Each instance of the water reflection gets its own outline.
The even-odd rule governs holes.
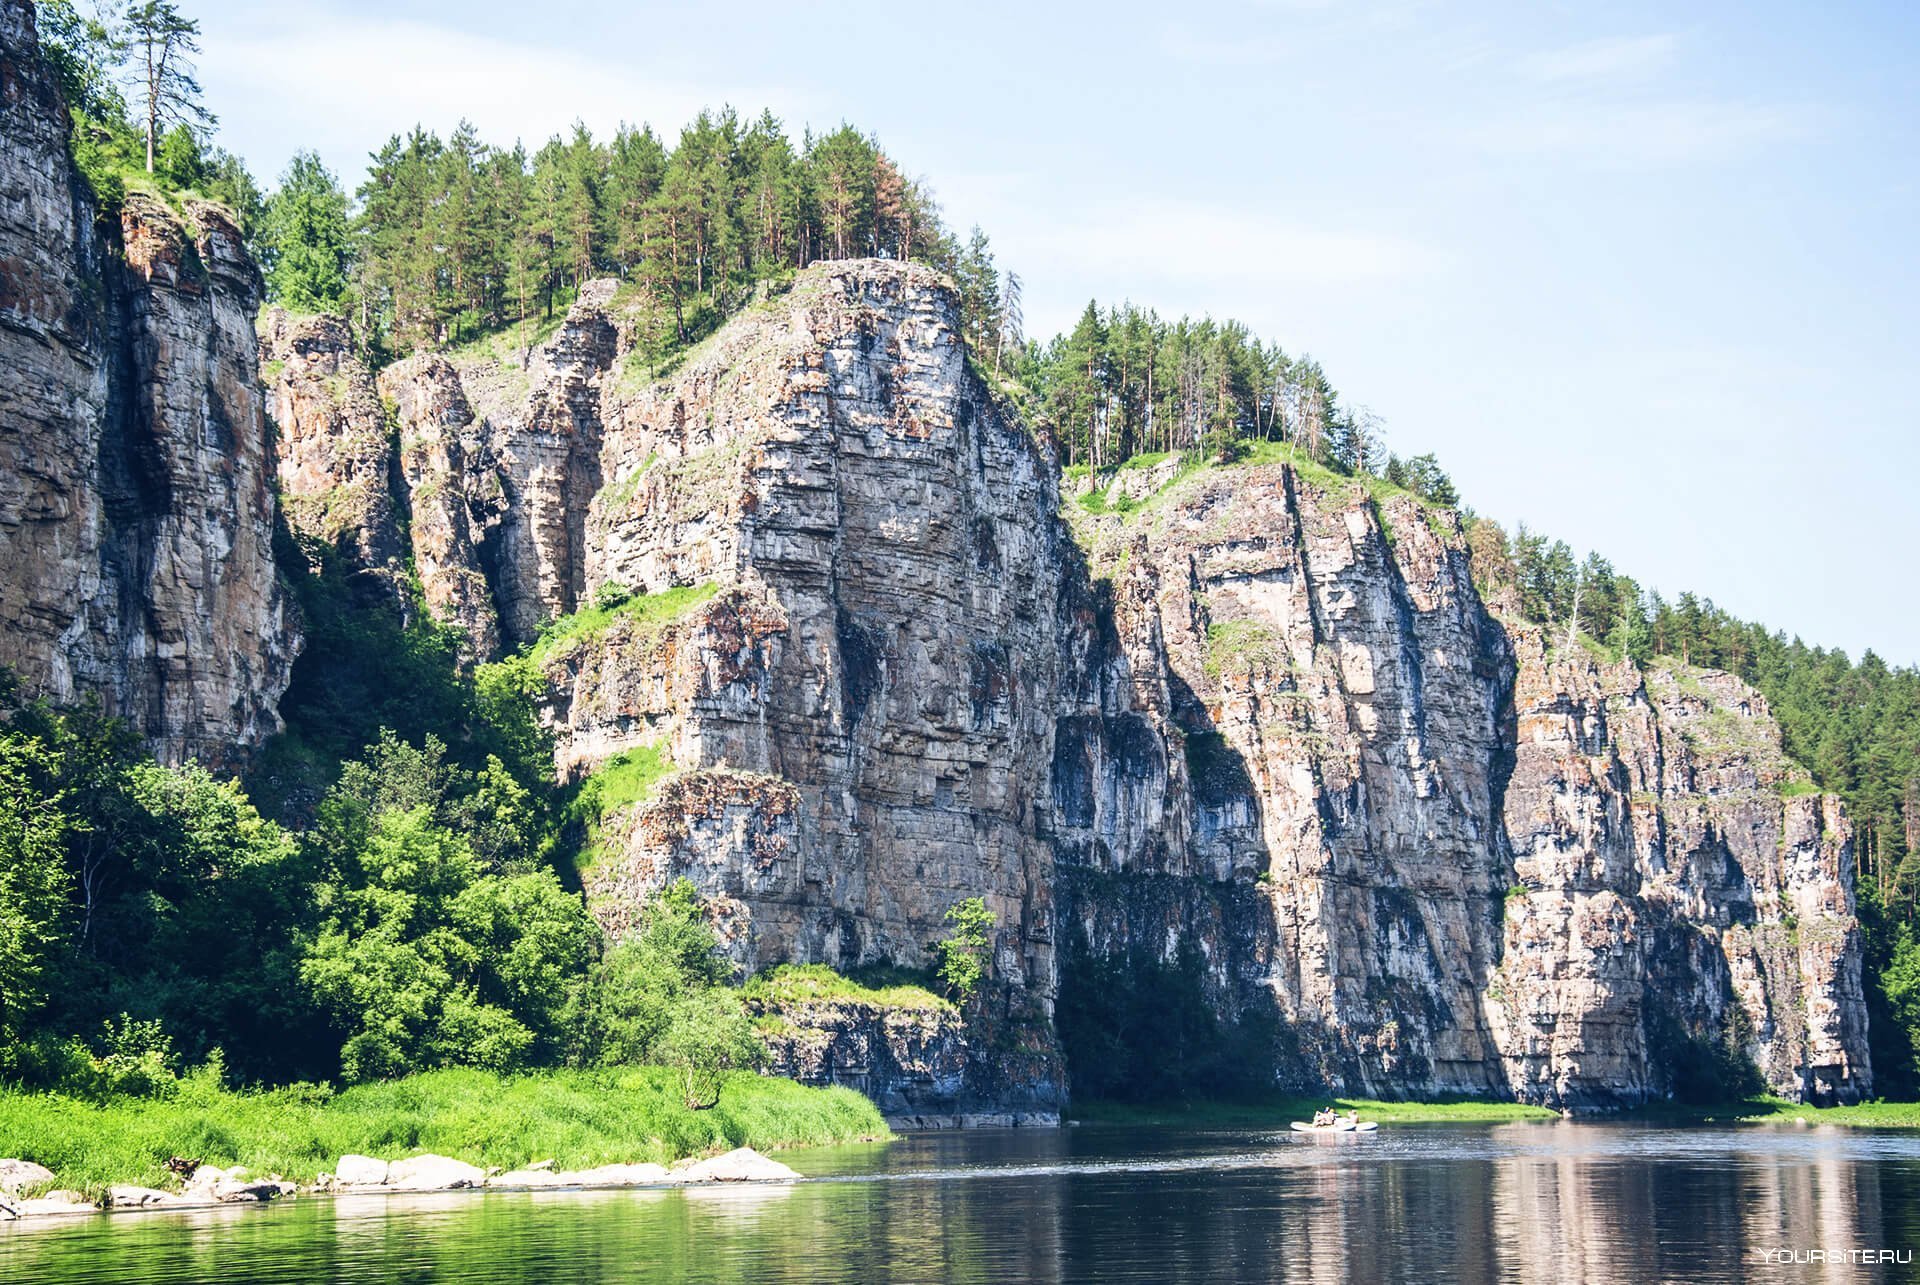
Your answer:
[[[1761,1249],[1920,1249],[1920,1138],[1829,1129],[1665,1130],[1547,1124],[1388,1130],[1370,1139],[1106,1129],[924,1135],[881,1146],[792,1155],[794,1165],[819,1179],[794,1186],[595,1193],[529,1192],[296,1201],[274,1209],[232,1209],[10,1226],[0,1231],[0,1279],[38,1282],[209,1281],[471,1282],[941,1280],[951,1281],[1470,1280],[1597,1282],[1876,1279],[1857,1267],[1768,1267]],[[1911,1267],[1883,1269],[1885,1279],[1912,1279]]]

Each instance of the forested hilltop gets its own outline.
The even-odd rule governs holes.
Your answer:
[[[550,736],[535,719],[526,652],[472,662],[459,635],[422,609],[415,578],[397,606],[327,550],[283,534],[282,563],[305,613],[307,641],[282,708],[287,724],[242,784],[152,763],[128,728],[87,708],[54,708],[8,689],[0,758],[0,1025],[13,1079],[98,1092],[168,1092],[187,1062],[251,1081],[378,1079],[449,1064],[512,1068],[663,1060],[713,1073],[761,1058],[747,1008],[716,962],[714,937],[684,891],[660,900],[629,945],[608,947],[582,906],[576,865],[591,852],[602,817],[665,770],[640,753],[578,783],[555,782]],[[352,194],[310,153],[299,154],[269,194],[219,146],[191,73],[194,23],[163,0],[93,21],[66,0],[45,0],[39,29],[72,110],[72,155],[104,212],[136,192],[178,202],[191,191],[230,205],[264,271],[269,299],[294,312],[339,314],[369,368],[502,336],[524,353],[551,334],[586,281],[613,276],[632,292],[650,367],[657,371],[814,261],[871,257],[917,260],[952,276],[973,366],[1054,441],[1077,505],[1108,503],[1093,481],[1181,456],[1184,466],[1276,458],[1446,507],[1461,499],[1437,458],[1389,451],[1381,421],[1337,391],[1319,364],[1234,324],[1090,304],[1072,331],[1040,343],[1023,334],[1019,277],[998,267],[986,235],[948,230],[930,189],[855,126],[795,138],[769,113],[704,112],[671,142],[640,125],[597,140],[583,125],[536,148],[414,129],[382,146]],[[1605,656],[1670,657],[1734,672],[1766,693],[1794,758],[1846,801],[1857,828],[1877,1075],[1882,1093],[1912,1096],[1920,998],[1920,671],[1802,644],[1685,593],[1670,601],[1595,554],[1463,510],[1481,585],[1508,589],[1520,615]],[[614,591],[549,626],[548,641],[638,617],[671,620],[691,604]],[[951,938],[954,971],[904,980],[966,1002],[980,951],[978,922]]]

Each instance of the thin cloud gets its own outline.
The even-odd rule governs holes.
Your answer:
[[[1754,103],[1706,101],[1630,103],[1529,104],[1497,119],[1466,127],[1466,140],[1491,153],[1529,156],[1564,155],[1615,165],[1669,164],[1693,161],[1806,139],[1814,133],[1818,115],[1804,108]]]
[[[1442,262],[1437,254],[1410,241],[1392,235],[1308,227],[1227,207],[1171,199],[1097,203],[1077,210],[1073,219],[1030,250],[1041,250],[1054,271],[1064,266],[1089,276],[1109,276],[1118,271],[1148,269],[1153,276],[1201,285],[1228,282],[1252,290],[1301,285],[1392,281],[1432,271]],[[1150,260],[1143,261],[1143,247],[1153,247]]]
[[[1520,60],[1519,70],[1528,80],[1551,84],[1608,81],[1645,76],[1671,62],[1679,40],[1673,32],[1638,36],[1603,38],[1530,54]]]
[[[463,118],[472,120],[485,140],[505,146],[520,138],[533,148],[581,119],[600,136],[623,122],[650,123],[670,136],[702,109],[730,102],[745,113],[771,107],[797,129],[807,102],[782,85],[689,85],[655,75],[642,64],[513,43],[412,19],[333,19],[320,14],[303,22],[248,25],[207,40],[201,75],[213,100],[274,104],[269,118],[230,116],[222,122],[222,140],[267,172],[296,147],[317,148],[352,186],[368,153],[391,135],[419,123],[444,133]]]

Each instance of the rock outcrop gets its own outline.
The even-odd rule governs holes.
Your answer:
[[[1044,1113],[1062,1100],[1051,1013],[1063,971],[1121,957],[1201,960],[1198,995],[1224,1020],[1272,1019],[1272,1080],[1385,1094],[1491,1093],[1588,1108],[1637,1102],[1670,1090],[1686,1056],[1735,1045],[1779,1092],[1822,1100],[1857,1097],[1869,1087],[1846,821],[1785,762],[1764,701],[1724,674],[1605,663],[1551,642],[1482,600],[1458,517],[1404,495],[1286,462],[1220,469],[1174,460],[1099,483],[1110,503],[1061,507],[1056,460],[966,361],[950,287],[918,266],[862,260],[814,266],[786,294],[762,297],[658,381],[638,359],[629,302],[610,282],[586,289],[548,346],[503,358],[417,359],[382,378],[407,441],[440,435],[431,485],[457,496],[442,540],[418,558],[473,587],[435,602],[486,650],[490,601],[503,645],[532,638],[544,620],[597,603],[596,614],[538,647],[535,682],[563,776],[576,779],[624,755],[656,755],[671,771],[639,800],[603,818],[585,883],[595,915],[617,937],[667,880],[693,878],[743,971],[788,961],[925,966],[949,905],[979,895],[995,913],[1001,1106]],[[866,1013],[794,1022],[778,1056],[798,1076],[865,1083],[902,1115],[988,1106],[964,1040]]]
[[[760,1032],[771,1056],[767,1071],[813,1085],[842,1084],[869,1096],[896,1128],[928,1128],[963,1124],[1058,1125],[1061,1104],[1054,1050],[1047,1042],[1023,1052],[971,1031],[956,1008],[896,1005],[864,1000],[824,999],[762,1007],[769,1019]]]
[[[253,327],[262,284],[231,217],[218,205],[188,199],[177,210],[155,198],[130,193],[115,225],[105,227],[67,155],[67,111],[36,45],[31,4],[0,0],[0,363],[11,379],[0,418],[0,657],[29,691],[65,702],[96,694],[108,711],[130,718],[162,759],[233,763],[278,727],[277,704],[299,641],[271,557],[276,505]]]
[[[271,400],[277,459],[278,492],[286,522],[293,531],[343,555],[353,567],[373,571],[391,571],[402,557],[400,510],[394,492],[392,439],[372,374],[355,353],[349,328],[336,316],[297,316],[275,306],[260,318],[260,355]]]
[[[1060,720],[1049,826],[1061,858],[1061,950],[1077,958],[1195,950],[1205,960],[1211,1001],[1225,1013],[1270,1012],[1284,1031],[1275,1074],[1292,1087],[1329,1083],[1377,1094],[1492,1093],[1575,1107],[1625,1106],[1669,1091],[1690,1060],[1729,1046],[1753,1060],[1773,1091],[1821,1101],[1856,1098],[1870,1088],[1849,833],[1835,800],[1818,797],[1785,759],[1763,699],[1730,676],[1668,665],[1606,664],[1489,610],[1479,597],[1458,520],[1401,494],[1378,499],[1359,483],[1277,464],[1173,478],[1125,514],[1076,518],[1106,593],[1069,613],[1063,633],[1086,683]]]
[[[569,473],[601,476],[571,569],[544,571],[541,601],[560,606],[568,582],[589,598],[607,586],[646,593],[716,582],[721,591],[664,631],[605,630],[547,666],[563,760],[579,768],[624,748],[660,746],[683,772],[608,841],[589,879],[599,914],[617,931],[643,893],[684,874],[733,914],[737,958],[750,968],[797,958],[838,964],[923,963],[952,903],[982,895],[998,918],[997,971],[1015,990],[1045,994],[1051,985],[1050,852],[1032,823],[1045,791],[1057,666],[1053,608],[1065,566],[1052,460],[967,366],[948,288],[925,268],[860,262],[823,265],[806,273],[790,294],[749,309],[663,384],[634,383],[605,339],[620,327],[592,315],[618,301],[590,292],[555,339],[555,391],[529,404],[571,408],[551,440],[600,443],[598,463]],[[583,352],[604,364],[597,375],[582,375]],[[580,387],[598,388],[598,406],[583,403]],[[557,523],[541,548],[562,548]]]

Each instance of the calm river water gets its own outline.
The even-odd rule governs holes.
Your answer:
[[[0,1226],[0,1280],[62,1285],[78,1282],[386,1282],[792,1281],[1744,1281],[1920,1279],[1920,1136],[1826,1128],[1673,1129],[1546,1123],[1388,1128],[1369,1138],[1301,1139],[1287,1133],[1092,1127],[909,1135],[891,1144],[786,1154],[810,1180],[783,1188],[298,1199],[275,1207]],[[1907,1256],[1908,1266],[1881,1267],[1778,1265],[1766,1252],[1884,1250]]]

